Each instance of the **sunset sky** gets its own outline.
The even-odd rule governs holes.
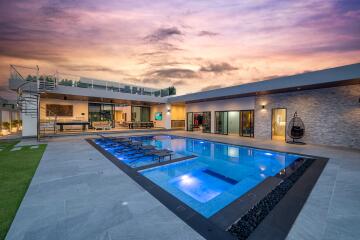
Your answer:
[[[0,85],[7,84],[9,73],[9,64],[32,66],[39,65],[41,72],[53,73],[57,71],[101,79],[113,80],[152,87],[166,87],[174,84],[180,94],[234,85],[326,68],[360,62],[360,0],[337,1],[327,0],[311,0],[293,1],[271,0],[214,1],[206,0],[189,1],[179,0],[123,0],[119,1],[79,0],[0,0]]]

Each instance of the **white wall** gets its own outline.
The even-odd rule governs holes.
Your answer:
[[[21,113],[22,119],[22,136],[25,137],[36,137],[37,135],[37,126],[38,118],[36,113],[35,112],[32,114]],[[23,109],[37,109],[37,100],[33,99],[33,100],[25,102],[23,107],[25,108]],[[28,97],[30,95],[25,94],[24,97]]]
[[[211,132],[214,133],[215,131],[215,111],[220,111],[243,110],[250,110],[255,109],[255,97],[247,97],[243,98],[238,98],[222,100],[210,101],[196,103],[192,103],[186,104],[186,112],[201,112],[210,111],[211,113]]]
[[[36,137],[37,135],[37,116],[32,116],[28,114],[21,113],[22,115],[22,136],[25,137]]]
[[[166,114],[166,104],[158,104],[160,105],[155,105],[151,106],[150,113],[150,121],[153,121],[155,123],[155,127],[165,128],[165,123],[164,119]],[[163,121],[162,119],[161,121],[155,120],[155,113],[157,112],[162,112]]]
[[[88,102],[86,101],[66,100],[54,99],[42,98],[40,101],[41,110],[40,111],[40,119],[47,119],[45,110],[46,108],[46,104],[50,104],[69,105],[73,105],[73,116],[70,117],[58,116],[58,121],[67,120],[77,120],[88,121]]]
[[[168,112],[168,108],[172,109],[170,104],[158,104],[160,105],[155,105],[151,106],[150,115],[150,120],[154,122],[155,123],[155,127],[165,128],[167,129],[171,129],[171,112],[172,111]],[[162,121],[159,121],[155,120],[155,113],[157,112],[162,112],[162,117],[163,117]]]

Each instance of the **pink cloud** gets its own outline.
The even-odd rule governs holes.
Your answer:
[[[307,70],[313,70],[358,62],[360,49],[360,28],[358,22],[360,18],[360,5],[334,1],[277,1],[273,0],[253,1],[224,1],[220,2],[200,1],[185,2],[171,1],[109,1],[105,3],[93,0],[65,1],[1,1],[0,6],[0,60],[0,85],[5,83],[8,72],[8,64],[13,63],[40,65],[44,70],[51,72],[56,69],[104,79],[140,81],[147,85],[165,87],[171,82],[180,82],[179,93],[191,92],[210,86],[218,85],[218,80],[230,85],[259,80],[271,75],[288,75]],[[232,70],[217,74],[212,71],[200,71],[203,67],[219,66],[231,66]],[[185,75],[202,82],[201,86],[191,84],[192,80],[183,79]],[[162,73],[155,76],[150,73]]]

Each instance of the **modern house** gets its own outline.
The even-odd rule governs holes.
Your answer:
[[[360,148],[360,63],[290,76],[281,77],[263,81],[178,96],[174,96],[175,88],[159,89],[152,89],[106,81],[84,78],[70,80],[56,76],[41,76],[38,71],[31,77],[26,77],[15,66],[11,66],[10,88],[18,92],[18,102],[22,109],[23,129],[23,137],[36,136],[41,134],[41,129],[51,128],[55,131],[67,131],[80,126],[81,130],[90,131],[97,128],[99,124],[105,129],[115,129],[145,127],[166,128],[164,129],[179,128],[189,131],[200,131],[209,133],[285,141],[288,137],[286,133],[288,124],[296,112],[303,122],[305,127],[303,142],[309,143]],[[109,123],[107,127],[100,124],[104,122]]]

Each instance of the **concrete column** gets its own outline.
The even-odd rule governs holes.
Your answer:
[[[37,117],[33,116],[23,113],[22,114],[22,136],[25,137],[36,137],[37,135]]]
[[[171,104],[166,104],[165,106],[165,110],[164,125],[165,129],[171,129]]]
[[[215,111],[211,111],[211,133],[215,133]]]
[[[37,114],[33,114],[25,113],[22,112],[21,114],[22,118],[22,127],[23,125],[22,132],[22,136],[25,137],[36,137],[37,135],[37,128],[38,118]],[[33,107],[37,108],[36,101],[32,102],[26,102],[23,104],[28,105],[24,108],[30,109],[35,108]]]

